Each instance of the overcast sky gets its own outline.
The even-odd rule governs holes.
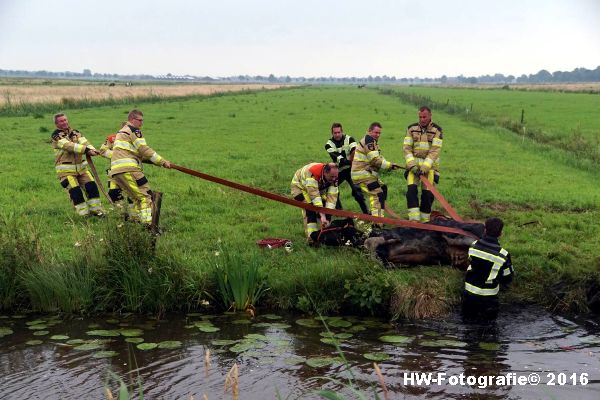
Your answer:
[[[498,73],[516,75],[535,73],[542,69],[570,71],[578,67],[593,69],[600,65],[600,0],[517,0],[491,1],[474,0],[458,1],[428,0],[418,1],[392,0],[221,0],[217,1],[151,0],[0,0],[0,69],[13,69],[81,72],[85,68],[102,73],[137,74],[185,74],[216,77],[237,75],[352,76],[384,75],[402,77],[475,76]]]

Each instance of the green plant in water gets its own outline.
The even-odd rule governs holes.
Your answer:
[[[346,280],[344,286],[346,290],[344,298],[349,300],[352,305],[363,310],[368,310],[371,315],[375,314],[376,310],[382,308],[384,304],[390,296],[390,285],[385,274],[381,273],[366,274],[353,280]]]
[[[265,281],[259,271],[260,258],[255,249],[248,254],[244,254],[238,249],[233,250],[229,249],[224,250],[220,246],[220,250],[215,253],[217,260],[215,270],[215,276],[218,286],[218,291],[225,308],[232,309],[238,311],[245,311],[254,309],[261,296],[269,289],[265,287]]]

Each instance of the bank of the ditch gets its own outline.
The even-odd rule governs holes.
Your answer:
[[[74,215],[52,172],[52,155],[48,140],[53,125],[49,113],[22,117],[0,117],[0,130],[4,138],[1,198],[2,214],[0,268],[0,308],[10,311],[25,309],[89,313],[112,310],[157,314],[173,310],[197,310],[211,305],[224,310],[216,273],[224,252],[232,252],[258,263],[263,288],[255,303],[258,309],[386,314],[390,316],[421,317],[440,315],[459,303],[463,273],[446,266],[387,269],[357,248],[311,248],[304,244],[299,210],[266,201],[169,171],[150,167],[145,169],[152,187],[165,193],[161,220],[165,229],[152,256],[147,236],[112,215],[106,220],[78,220]],[[443,175],[439,189],[463,217],[482,220],[489,216],[501,216],[507,224],[502,242],[514,257],[517,276],[503,301],[539,303],[557,311],[587,313],[598,297],[598,217],[598,177],[587,170],[579,170],[567,152],[512,137],[496,127],[479,128],[436,110],[433,119],[444,126]],[[378,119],[385,127],[380,142],[387,159],[401,161],[404,130],[416,117],[415,106],[401,103],[397,98],[350,87],[314,87],[177,100],[123,103],[65,110],[74,127],[80,128],[97,147],[118,124],[129,108],[140,107],[144,112],[148,142],[160,154],[178,164],[280,194],[287,194],[292,173],[307,162],[328,160],[323,148],[332,121],[342,121],[347,132],[358,138],[369,123]],[[383,176],[390,189],[390,205],[403,215],[405,181],[399,173]],[[294,251],[258,249],[254,241],[267,237],[284,237],[294,241]],[[341,188],[344,206],[356,207],[346,187]],[[95,161],[100,171],[106,166],[104,159]]]
[[[61,259],[47,244],[41,243],[35,225],[19,226],[14,219],[3,218],[0,239],[0,308],[4,312],[36,311],[53,313],[62,312],[87,315],[106,312],[147,313],[158,316],[176,311],[226,311],[234,305],[261,313],[271,310],[307,313],[373,315],[385,316],[392,319],[442,317],[460,303],[463,272],[447,266],[432,266],[404,269],[386,269],[362,250],[350,248],[311,248],[298,250],[242,248],[231,243],[216,243],[213,254],[192,265],[174,250],[163,246],[137,224],[121,222],[120,216],[112,214],[106,221],[87,221],[89,236],[73,244],[76,248],[72,259]],[[521,303],[539,303],[556,311],[578,313],[597,312],[600,293],[597,273],[527,277],[504,300],[509,307]],[[323,264],[323,258],[333,259],[333,263]],[[249,271],[254,264],[257,271]]]

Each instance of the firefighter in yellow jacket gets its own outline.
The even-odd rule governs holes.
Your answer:
[[[439,183],[439,163],[443,137],[442,128],[431,121],[431,110],[424,105],[418,111],[419,122],[411,125],[407,129],[403,147],[406,164],[407,191],[406,195],[409,220],[425,222],[429,222],[434,197],[432,193],[423,186],[422,187],[420,207],[418,196],[418,185],[421,174],[433,184]]]
[[[133,202],[137,219],[144,224],[148,225],[152,224],[152,197],[147,178],[143,174],[141,165],[143,161],[148,161],[156,165],[171,168],[170,162],[162,158],[158,153],[148,146],[140,129],[143,123],[143,113],[138,110],[132,110],[128,115],[128,122],[117,134],[113,146],[111,160],[111,169],[109,175],[114,181]]]
[[[377,122],[373,122],[369,127],[366,135],[361,139],[356,148],[351,169],[351,177],[355,185],[359,186],[366,197],[371,215],[383,217],[384,215],[385,202],[387,197],[387,187],[379,178],[379,171],[399,169],[399,165],[386,160],[382,155],[378,144],[378,140],[381,134],[382,126]]]
[[[113,203],[119,207],[123,207],[121,203],[123,199],[122,191],[116,183],[109,176],[108,181],[108,189],[109,187],[108,195]],[[99,150],[99,154],[103,157],[111,160],[112,156],[114,143],[116,139],[116,133],[106,136],[105,142],[101,146]],[[125,127],[128,123],[124,121],[121,125],[121,128]],[[107,169],[107,173],[109,173],[111,169]],[[132,201],[128,198],[129,202]]]
[[[55,153],[55,169],[62,187],[66,189],[78,215],[83,216],[93,215],[100,216],[105,215],[100,201],[98,187],[88,167],[86,155],[93,156],[99,154],[96,150],[80,132],[71,128],[68,120],[64,113],[59,113],[54,116],[54,121],[57,129],[53,132],[51,143]]]
[[[339,170],[335,163],[310,163],[296,171],[291,182],[291,195],[296,200],[306,202],[318,207],[323,207],[331,209],[335,209],[338,196],[338,189],[337,182]],[[319,230],[317,220],[319,218],[322,228],[326,228],[329,224],[330,216],[323,213],[318,213],[308,210],[303,210],[303,214],[305,230],[306,235],[309,241],[316,243]]]

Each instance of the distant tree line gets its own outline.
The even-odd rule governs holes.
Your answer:
[[[85,69],[81,72],[75,72],[67,71],[63,72],[39,71],[9,70],[0,69],[0,77],[20,77],[70,79],[92,79],[112,81],[122,80],[127,81],[169,81],[247,83],[326,83],[381,84],[385,83],[406,84],[433,84],[437,83],[446,84],[458,83],[463,84],[492,83],[502,84],[519,83],[553,83],[576,82],[600,82],[600,65],[595,69],[577,68],[572,71],[556,71],[552,73],[546,70],[541,70],[535,74],[517,76],[500,74],[466,77],[462,75],[455,77],[442,76],[437,78],[399,78],[392,76],[344,77],[302,77],[276,76],[272,74],[266,76],[258,75],[254,76],[246,75],[213,78],[208,76],[176,75],[169,73],[165,75],[149,75],[145,74],[125,75],[101,73],[94,73],[89,69]]]

